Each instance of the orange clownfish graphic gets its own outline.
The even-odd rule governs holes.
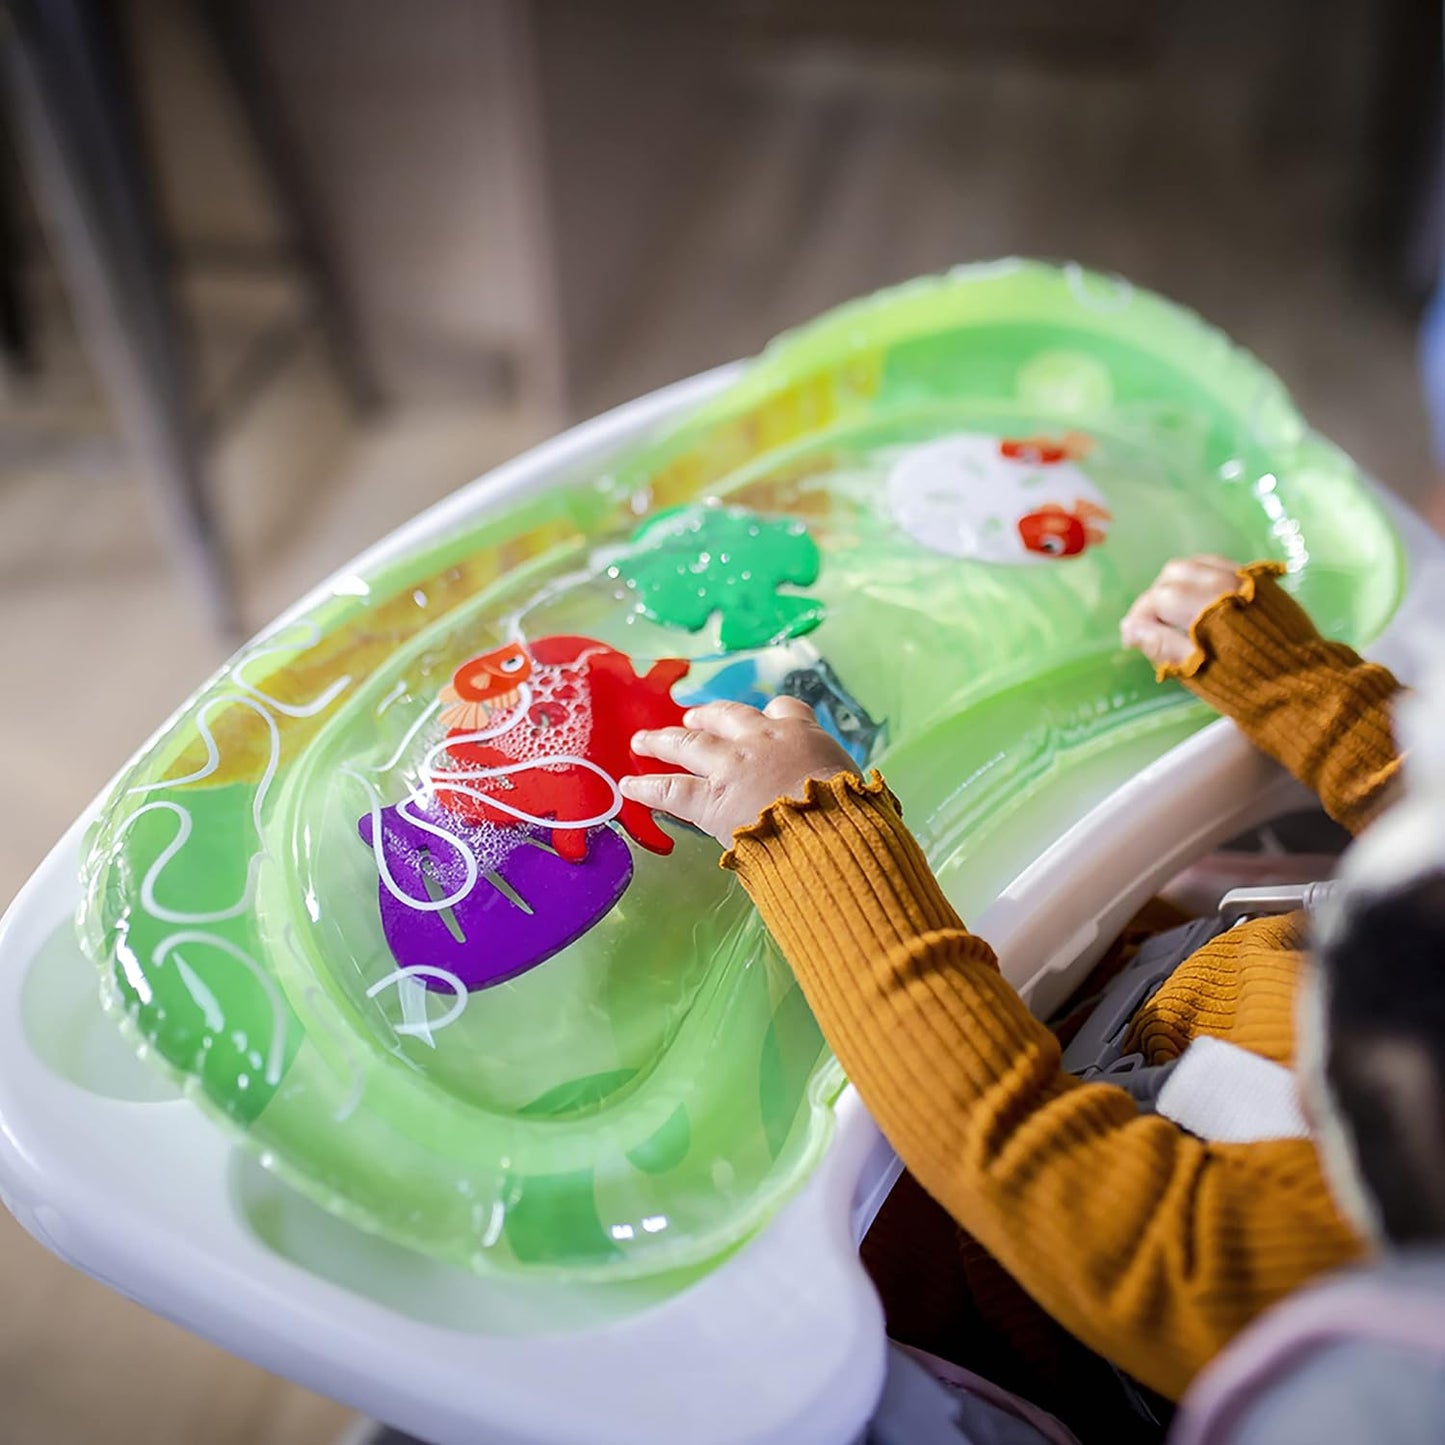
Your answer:
[[[1001,440],[999,446],[1000,455],[1006,459],[1039,465],[1053,465],[1084,457],[1092,448],[1092,439],[1082,433],[1068,432],[1059,442],[1046,437]]]
[[[455,672],[451,682],[440,689],[438,696],[445,706],[438,720],[449,730],[477,730],[487,727],[494,715],[516,703],[520,695],[520,685],[532,676],[532,659],[521,643],[512,643],[464,662]]]
[[[1067,557],[1082,554],[1089,545],[1098,545],[1107,538],[1100,524],[1113,520],[1109,511],[1081,498],[1069,510],[1056,503],[1049,503],[1019,518],[1017,528],[1024,547],[1031,552],[1050,556]]]

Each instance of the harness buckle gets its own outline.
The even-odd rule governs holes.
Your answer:
[[[1332,880],[1305,884],[1258,887],[1243,887],[1230,890],[1220,900],[1216,911],[1227,927],[1258,916],[1277,915],[1298,910],[1312,910],[1322,905],[1337,886]]]

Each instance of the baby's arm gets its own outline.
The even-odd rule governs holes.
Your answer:
[[[1248,737],[1318,795],[1327,812],[1354,832],[1364,828],[1387,802],[1400,761],[1390,728],[1391,706],[1400,685],[1387,669],[1364,661],[1348,646],[1322,638],[1302,608],[1277,584],[1278,564],[1254,563],[1244,567],[1216,556],[1172,560],[1122,620],[1121,637],[1155,663],[1160,679],[1174,677],[1237,724]]]
[[[1065,1327],[1145,1383],[1171,1397],[1253,1316],[1316,1273],[1351,1259],[1358,1247],[1331,1207],[1312,1145],[1302,1139],[1247,1146],[1205,1145],[1158,1116],[1142,1116],[1128,1093],[1109,1085],[1080,1083],[1062,1070],[1058,1043],[1001,976],[989,944],[968,932],[939,888],[885,785],[862,779],[801,703],[779,698],[762,714],[736,704],[715,704],[687,713],[684,728],[637,735],[635,751],[683,766],[695,776],[653,775],[623,780],[626,795],[700,825],[733,848],[723,862],[737,872],[782,947],[829,1042],[881,1128],[920,1183]]]

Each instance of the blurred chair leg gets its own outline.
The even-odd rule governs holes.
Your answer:
[[[27,254],[20,218],[19,188],[20,181],[10,149],[13,126],[4,106],[0,106],[0,348],[6,368],[15,376],[28,376],[34,371],[36,362],[33,333],[25,286],[25,269]]]
[[[501,111],[505,119],[501,142],[509,157],[515,219],[524,271],[523,281],[531,300],[532,318],[531,333],[521,359],[523,389],[538,416],[550,426],[564,425],[570,417],[571,397],[558,270],[555,205],[546,142],[546,120],[538,70],[538,25],[534,0],[499,0],[485,12],[492,27],[489,38],[500,47],[505,59],[500,71]]]
[[[137,461],[148,474],[186,568],[194,575],[214,621],[228,633],[237,630],[234,590],[204,476],[202,448],[134,110],[130,107],[120,45],[104,0],[11,0],[5,5],[3,42],[6,79],[72,307]]]
[[[257,33],[250,0],[201,0],[206,27],[276,197],[319,312],[321,325],[335,366],[356,410],[364,414],[380,404],[380,392],[366,360],[321,218],[297,162],[294,145],[286,129],[284,108],[274,86]]]

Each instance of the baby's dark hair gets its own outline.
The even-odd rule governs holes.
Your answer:
[[[1326,1078],[1352,1138],[1365,1188],[1373,1200],[1386,1235],[1395,1244],[1445,1240],[1445,871],[1434,871],[1350,907],[1342,926],[1316,951],[1327,985]]]

